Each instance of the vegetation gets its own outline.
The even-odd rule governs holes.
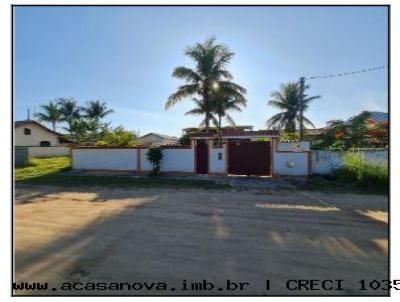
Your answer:
[[[146,155],[147,155],[147,158],[153,166],[153,170],[152,171],[150,174],[150,176],[157,176],[159,173],[160,169],[160,165],[163,155],[162,156],[162,151],[160,148],[153,146],[155,147],[150,147]]]
[[[349,152],[344,159],[344,165],[339,169],[335,171],[332,175],[318,176],[314,176],[308,179],[306,183],[301,188],[305,190],[312,190],[326,192],[348,193],[361,194],[388,194],[389,184],[389,180],[388,165],[379,165],[367,162],[358,154],[355,152]]]
[[[40,121],[49,122],[53,124],[53,130],[55,130],[58,123],[63,122],[67,124],[63,129],[68,132],[67,137],[74,142],[78,144],[89,144],[101,146],[132,146],[136,144],[136,135],[132,132],[126,130],[121,126],[114,128],[110,128],[110,123],[103,122],[102,119],[113,112],[106,103],[98,100],[87,102],[86,107],[80,107],[73,98],[59,98],[45,105],[41,106],[43,112],[35,114]]]
[[[178,140],[179,144],[184,145],[190,145],[191,141],[190,136],[187,134],[185,134],[181,136]]]
[[[233,119],[226,113],[230,110],[240,111],[242,106],[246,105],[247,101],[243,95],[247,93],[245,89],[232,81],[233,77],[227,68],[234,54],[226,45],[215,43],[215,38],[211,38],[202,43],[197,43],[193,46],[186,49],[185,54],[195,62],[195,68],[193,69],[181,66],[174,69],[172,76],[177,78],[185,80],[187,84],[180,86],[176,92],[170,95],[164,108],[169,109],[179,102],[183,100],[191,99],[197,106],[185,114],[205,116],[200,126],[204,126],[208,130],[212,121],[219,130],[221,128],[222,118],[226,118],[228,122],[233,123]]]
[[[39,120],[39,121],[51,123],[53,131],[56,131],[57,125],[62,119],[62,114],[59,106],[58,103],[54,102],[55,101],[51,101],[47,104],[39,107],[43,110],[43,112],[37,113],[35,115]]]
[[[97,186],[115,188],[170,188],[179,189],[183,188],[219,190],[230,189],[231,185],[218,183],[210,180],[188,180],[155,178],[136,178],[124,176],[103,176],[77,175],[66,171],[70,169],[70,161],[68,157],[52,157],[54,158],[32,159],[27,167],[15,169],[15,178],[18,184],[51,185],[78,188],[81,186]]]
[[[389,178],[388,169],[388,165],[379,165],[367,162],[359,154],[353,153],[348,153],[344,158],[344,163],[343,167],[335,172],[335,177],[342,182],[349,182],[361,188],[365,188],[369,190],[373,190],[379,192],[388,192]]]
[[[383,147],[387,147],[388,143],[388,123],[386,122],[376,123],[370,119],[370,112],[365,111],[360,114],[352,118],[347,123],[341,120],[336,120],[328,122],[328,128],[327,132],[319,136],[312,146],[312,149],[318,150],[319,149],[328,149],[334,151],[354,150],[360,148]]]
[[[289,133],[294,133],[301,122],[301,128],[308,126],[314,127],[313,123],[302,114],[308,109],[311,102],[312,101],[321,97],[322,96],[309,96],[305,94],[305,91],[311,87],[300,82],[298,83],[289,83],[282,85],[280,91],[274,91],[271,95],[272,100],[269,100],[268,104],[281,110],[281,112],[276,114],[270,118],[267,122],[268,127],[272,128],[283,129]]]
[[[15,172],[15,181],[21,181],[31,179],[64,171],[70,169],[70,157],[49,157],[51,158],[31,159],[28,165],[24,167],[16,167]]]
[[[108,146],[129,147],[134,146],[138,144],[137,137],[135,133],[134,132],[125,130],[122,126],[120,126],[113,129],[104,129],[104,130],[100,136],[102,137],[102,140],[97,141],[96,144],[98,146]]]
[[[86,107],[82,109],[85,113],[85,117],[92,119],[96,119],[98,120],[103,118],[111,113],[113,113],[113,110],[109,109],[105,102],[103,102],[96,100],[98,101],[89,101]]]

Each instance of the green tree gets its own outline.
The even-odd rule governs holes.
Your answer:
[[[86,106],[83,110],[85,114],[85,117],[96,119],[100,119],[103,118],[109,114],[113,112],[114,111],[110,109],[105,102],[102,102],[97,100],[95,101],[89,101]]]
[[[154,147],[150,147],[146,155],[148,160],[152,165],[153,167],[152,172],[148,175],[152,176],[156,176],[159,174],[161,161],[163,156],[162,151],[159,147],[153,146]]]
[[[191,141],[190,136],[187,134],[185,134],[181,136],[178,140],[179,144],[184,145],[190,145]]]
[[[296,131],[296,126],[301,122],[303,127],[309,126],[314,127],[313,123],[306,117],[302,114],[309,108],[310,101],[320,98],[320,96],[309,96],[304,93],[309,87],[309,85],[305,85],[301,87],[300,83],[288,83],[283,85],[282,84],[280,91],[274,91],[271,95],[272,99],[268,101],[268,104],[281,110],[281,111],[270,118],[267,122],[267,126],[280,129],[285,129],[286,132],[292,133]]]
[[[185,80],[187,84],[180,86],[176,92],[170,95],[165,105],[165,109],[171,109],[177,102],[192,98],[198,106],[192,112],[186,114],[199,114],[204,115],[204,124],[206,129],[208,129],[213,118],[214,103],[212,99],[213,91],[220,88],[233,97],[238,96],[242,96],[247,92],[244,88],[231,81],[233,77],[226,67],[230,62],[234,54],[226,45],[215,43],[215,38],[211,38],[202,43],[197,43],[193,46],[186,49],[185,54],[195,62],[195,68],[193,69],[182,66],[175,68],[171,76]]]
[[[125,130],[123,126],[119,126],[115,128],[106,132],[102,141],[99,141],[95,144],[100,145],[117,146],[122,147],[126,147],[133,146],[137,144],[138,144],[136,135],[134,132]]]
[[[83,121],[81,120],[73,125],[74,120],[79,119],[80,119],[81,115],[80,113],[81,113],[82,108],[78,107],[77,103],[76,102],[73,98],[59,98],[57,103],[60,107],[60,109],[62,116],[62,121],[64,121],[67,123],[68,127],[63,129],[65,129],[70,132],[71,135],[72,128],[76,128],[78,124],[82,125]]]
[[[45,105],[41,105],[40,107],[43,111],[44,112],[36,113],[35,116],[40,120],[38,121],[42,121],[47,122],[52,124],[52,128],[55,132],[56,131],[57,125],[62,119],[62,114],[60,108],[56,102],[52,101],[49,102],[49,103]]]
[[[241,112],[243,107],[245,108],[247,104],[247,101],[243,95],[233,95],[228,92],[224,91],[224,87],[216,90],[213,94],[213,101],[214,107],[213,112],[216,116],[216,119],[214,116],[213,119],[214,123],[217,128],[218,138],[219,143],[222,143],[222,134],[221,130],[222,126],[222,119],[225,119],[230,125],[234,126],[236,125],[233,119],[228,112],[231,111],[236,111]]]

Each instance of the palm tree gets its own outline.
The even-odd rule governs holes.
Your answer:
[[[281,86],[280,91],[274,91],[271,95],[272,99],[268,103],[268,104],[281,110],[281,112],[274,115],[267,122],[267,126],[285,130],[292,133],[296,131],[296,123],[298,126],[301,122],[303,126],[310,126],[315,127],[311,121],[302,114],[304,112],[308,109],[310,102],[315,99],[320,98],[320,96],[315,96],[309,97],[303,93],[305,89],[309,88],[309,85],[305,86],[303,92],[298,83],[289,83]]]
[[[98,119],[102,118],[109,114],[113,112],[114,111],[108,108],[106,103],[97,100],[97,101],[89,101],[87,107],[82,110],[86,113],[85,117],[91,118]]]
[[[207,118],[208,120],[209,121],[213,121],[215,125],[216,121],[215,117],[213,114],[214,107],[212,103],[213,102],[208,102],[201,100],[197,98],[192,98],[192,100],[197,106],[191,110],[187,111],[184,115],[202,115],[206,116],[204,118],[199,125],[199,127],[205,127],[207,124]]]
[[[235,123],[233,119],[229,114],[228,111],[236,111],[241,112],[243,107],[245,108],[247,105],[247,101],[243,95],[239,95],[233,96],[228,93],[224,93],[223,89],[218,89],[218,91],[214,93],[213,98],[214,96],[214,105],[213,112],[218,117],[214,118],[214,124],[215,124],[217,128],[219,144],[222,142],[222,134],[221,132],[222,122],[223,117],[230,125],[235,126]]]
[[[80,112],[82,110],[79,106],[78,108],[76,101],[72,98],[59,98],[58,101],[58,105],[60,106],[60,110],[62,115],[62,121],[65,121],[68,125],[68,131],[71,132],[72,126],[73,121],[81,117]]]
[[[48,122],[52,124],[52,127],[53,131],[56,131],[57,122],[58,124],[62,119],[62,115],[59,107],[57,103],[52,101],[51,100],[48,104],[40,106],[40,108],[42,108],[44,112],[34,114],[39,120],[40,121]]]
[[[211,99],[213,90],[221,88],[232,96],[242,96],[247,92],[244,88],[232,82],[233,77],[226,67],[234,55],[224,44],[215,44],[215,38],[211,38],[202,43],[197,43],[193,46],[186,49],[185,54],[195,62],[195,68],[193,69],[181,66],[174,69],[172,76],[184,80],[188,83],[180,86],[176,92],[170,95],[165,105],[166,110],[172,108],[177,102],[195,97],[198,102],[203,103],[202,107],[205,112],[195,111],[190,114],[201,114],[205,116],[204,121],[205,129],[209,128],[210,122],[213,118],[213,108]]]

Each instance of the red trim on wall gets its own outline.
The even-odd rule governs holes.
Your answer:
[[[137,150],[137,167],[136,169],[139,173],[141,170],[141,151],[139,147]]]

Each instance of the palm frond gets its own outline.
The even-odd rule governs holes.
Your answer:
[[[172,107],[178,102],[186,98],[188,98],[194,94],[198,93],[199,88],[199,84],[187,84],[189,85],[184,85],[179,87],[177,91],[169,96],[168,100],[165,105],[165,109],[168,109]]]

